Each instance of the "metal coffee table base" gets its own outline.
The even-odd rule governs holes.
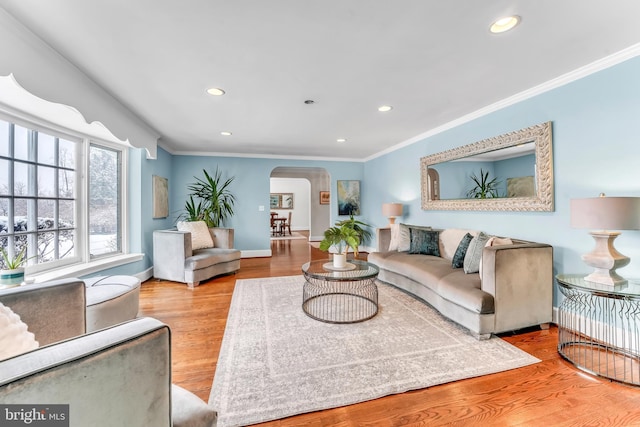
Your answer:
[[[302,310],[310,317],[316,320],[329,323],[353,323],[360,322],[370,319],[378,313],[378,291],[374,278],[362,280],[336,281],[322,280],[308,277],[303,288],[303,297]]]

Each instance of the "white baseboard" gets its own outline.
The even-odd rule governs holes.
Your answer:
[[[272,252],[269,248],[268,250],[245,250],[241,251],[241,258],[247,258],[266,257],[270,257],[272,256]]]
[[[141,272],[134,274],[133,276],[137,278],[142,282],[143,282],[153,277],[153,267],[149,267],[149,268]]]

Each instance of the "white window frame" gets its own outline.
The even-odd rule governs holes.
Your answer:
[[[1,108],[5,106],[0,103],[0,119],[22,127],[45,133],[52,136],[76,142],[76,175],[75,179],[76,191],[76,207],[75,230],[77,235],[75,243],[77,245],[76,256],[66,259],[28,266],[25,269],[27,282],[39,282],[60,278],[81,276],[143,259],[144,254],[129,254],[128,181],[128,153],[129,147],[92,136],[48,122],[10,108]],[[120,245],[121,251],[117,253],[100,255],[92,258],[89,249],[89,160],[89,149],[92,144],[119,151],[121,160],[120,229],[121,240]]]

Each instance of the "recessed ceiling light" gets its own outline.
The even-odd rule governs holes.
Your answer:
[[[344,138],[341,138],[337,139],[337,142],[342,143],[348,141]]]
[[[227,131],[224,131],[220,132],[221,135],[226,136],[231,136],[232,134],[232,132]]]
[[[383,105],[378,108],[379,113],[380,112],[387,112],[393,109],[393,107],[388,105]]]
[[[490,31],[493,33],[502,33],[510,30],[514,28],[520,21],[520,17],[516,15],[512,15],[514,16],[509,16],[501,18],[495,21],[490,27]]]
[[[221,96],[225,94],[225,91],[219,88],[209,88],[208,90],[207,88],[207,93],[213,96]]]

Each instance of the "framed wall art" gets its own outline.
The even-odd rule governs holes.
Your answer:
[[[270,193],[270,209],[294,209],[294,193]]]
[[[153,175],[152,178],[153,210],[153,218],[164,218],[168,217],[169,210],[168,191],[168,179],[160,176]]]
[[[320,191],[319,204],[323,205],[324,204],[330,204],[330,192],[328,191]]]
[[[280,206],[280,194],[276,194],[272,193],[270,195],[270,209],[278,209]]]
[[[337,180],[337,189],[338,215],[360,215],[360,180]]]

